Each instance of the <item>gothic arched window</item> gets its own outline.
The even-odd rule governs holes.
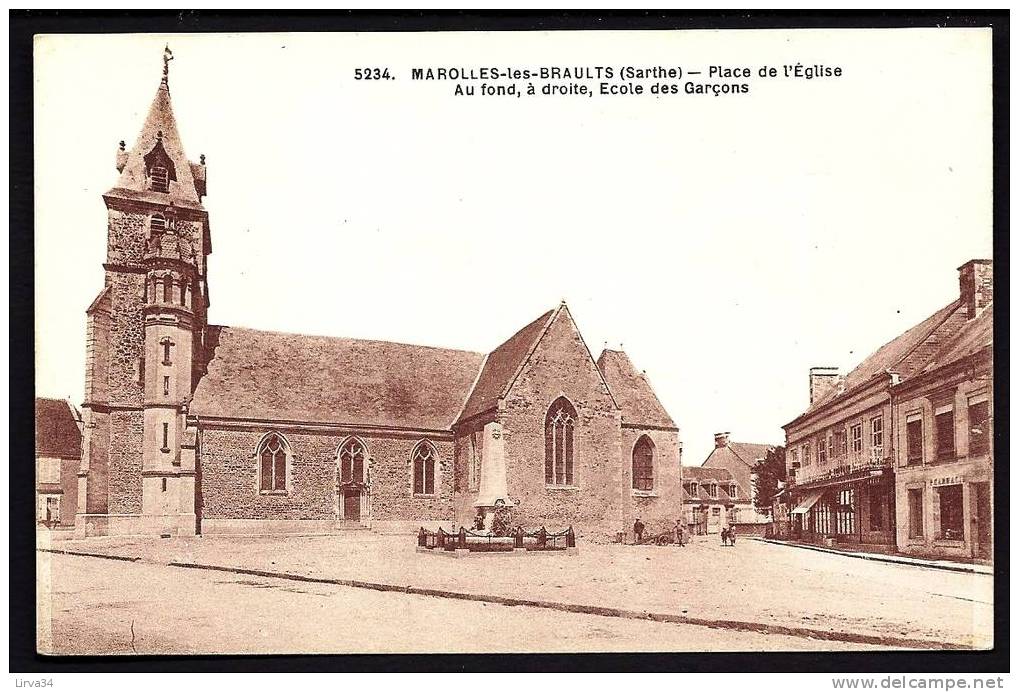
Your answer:
[[[340,475],[340,483],[364,483],[364,463],[367,456],[365,447],[361,441],[352,437],[343,444],[339,451]]]
[[[428,441],[421,441],[414,449],[412,454],[413,470],[413,493],[417,495],[435,495],[435,475],[437,454],[433,446]]]
[[[259,461],[259,491],[286,491],[286,486],[287,465],[290,454],[289,446],[284,438],[279,433],[270,433],[262,439],[256,454]]]
[[[653,444],[647,436],[642,436],[635,444],[632,455],[632,488],[636,490],[647,491],[653,490],[654,484],[654,451]]]
[[[575,409],[565,397],[561,397],[552,404],[547,413],[545,423],[545,485],[570,486],[574,485],[574,432],[577,416]]]

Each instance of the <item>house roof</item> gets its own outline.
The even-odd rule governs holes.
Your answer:
[[[774,445],[755,443],[729,442],[728,447],[734,454],[737,458],[751,468],[755,466],[758,459],[764,459],[770,450],[774,449]]]
[[[627,354],[622,351],[605,349],[596,362],[612,393],[622,409],[622,419],[624,423],[670,428],[676,429],[675,423],[657,397],[645,374],[638,372]]]
[[[112,192],[123,194],[141,193],[145,198],[147,188],[145,157],[151,154],[160,145],[173,166],[169,188],[169,195],[175,202],[190,207],[200,207],[200,201],[194,178],[192,165],[186,156],[173,112],[167,78],[164,77],[156,92],[139,135],[127,154],[123,169]],[[159,201],[166,201],[164,195],[159,197]]]
[[[290,334],[231,327],[210,327],[211,359],[191,401],[190,412],[197,416],[259,420],[275,420],[438,430],[449,430],[476,378],[484,357],[481,353],[378,341]]]
[[[78,413],[67,400],[35,398],[35,423],[36,455],[46,457],[71,458],[80,458],[81,452],[82,434],[78,424],[80,419]]]
[[[811,404],[804,413],[814,412],[842,395],[864,384],[876,375],[883,372],[896,372],[910,356],[938,327],[957,314],[965,311],[960,301],[956,300],[940,309],[921,322],[900,334],[868,356],[846,375],[840,384]],[[913,374],[914,368],[908,366],[902,374],[906,376]]]
[[[505,393],[520,368],[526,360],[555,314],[556,310],[550,310],[521,329],[485,357],[483,368],[457,420],[461,421],[488,410],[496,406],[498,401]]]
[[[699,481],[704,480],[727,481],[735,480],[732,474],[728,469],[717,467],[691,466],[683,466],[682,469],[683,478],[686,479]]]
[[[944,343],[939,351],[923,367],[922,372],[929,372],[962,359],[993,345],[993,306],[989,305],[977,317],[966,322],[960,330]]]
[[[683,466],[683,498],[687,501],[699,501],[720,503],[735,502],[748,502],[749,498],[742,490],[738,482],[728,470],[724,468],[702,467],[693,467]],[[713,481],[717,484],[715,497],[711,497],[704,486]],[[730,484],[736,485],[736,494],[732,495],[727,491]],[[696,483],[695,493],[690,493],[689,486],[692,482]]]

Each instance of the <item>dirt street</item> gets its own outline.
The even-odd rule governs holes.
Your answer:
[[[52,589],[40,593],[39,651],[70,654],[219,653],[301,653],[602,651],[859,650],[872,647],[796,637],[776,636],[690,625],[651,622],[357,589],[86,557],[39,553],[40,586]]]

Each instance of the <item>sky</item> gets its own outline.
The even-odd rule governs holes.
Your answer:
[[[700,465],[713,447],[713,432],[729,431],[735,441],[782,443],[782,427],[806,408],[810,366],[835,364],[845,372],[878,347],[958,296],[957,268],[970,258],[991,257],[991,129],[990,32],[982,30],[892,30],[334,34],[40,36],[36,41],[35,69],[37,395],[84,400],[85,310],[102,288],[107,216],[101,195],[117,181],[113,158],[121,138],[131,147],[159,83],[164,43],[173,49],[169,90],[188,158],[207,157],[212,254],[209,261],[210,323],[281,331],[397,341],[488,352],[547,309],[565,299],[592,353],[621,346],[650,381],[681,430],[684,465]],[[413,67],[672,65],[706,72],[711,65],[758,67],[798,63],[842,66],[842,78],[750,80],[750,94],[607,97],[456,97],[451,82],[411,81]],[[355,67],[389,67],[394,81],[357,81]]]

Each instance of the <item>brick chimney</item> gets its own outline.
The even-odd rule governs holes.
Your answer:
[[[993,300],[993,264],[991,260],[981,259],[974,259],[959,267],[960,299],[967,312],[967,316],[971,319],[977,316]]]
[[[714,438],[715,448],[722,448],[726,447],[729,443],[729,437],[731,433],[727,432],[714,433]]]
[[[810,389],[810,396],[809,400],[811,404],[823,397],[833,389],[839,383],[839,371],[837,367],[823,366],[811,367],[809,371]]]

